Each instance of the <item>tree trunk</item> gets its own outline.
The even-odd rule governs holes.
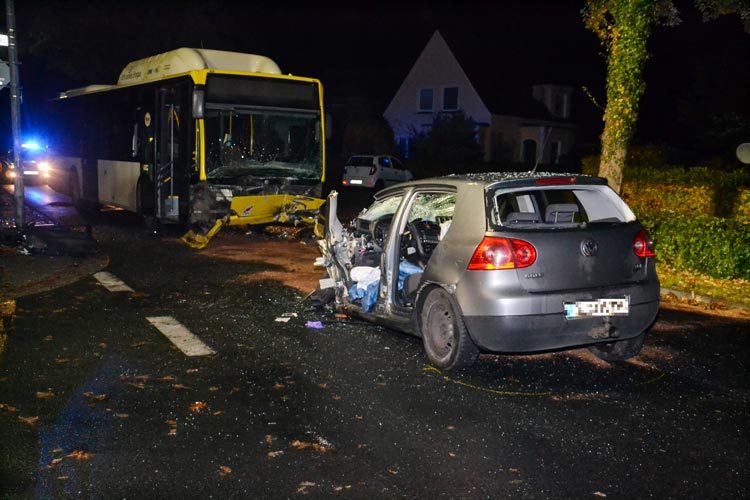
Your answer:
[[[602,136],[602,150],[599,175],[608,179],[611,188],[619,193],[622,185],[627,150],[633,136],[638,113],[638,105],[645,88],[642,77],[642,71],[648,56],[646,45],[656,13],[653,0],[614,0],[609,7],[612,19],[607,35],[607,82],[606,87],[607,103],[604,115],[604,130]]]

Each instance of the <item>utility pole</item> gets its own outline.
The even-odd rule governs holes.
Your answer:
[[[16,229],[20,232],[25,225],[24,202],[25,198],[24,187],[24,177],[23,166],[20,160],[20,105],[21,101],[15,23],[14,0],[5,0],[8,35],[8,53],[10,65],[10,94],[14,160],[16,175],[14,182],[15,211]]]

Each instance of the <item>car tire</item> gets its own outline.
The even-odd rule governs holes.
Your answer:
[[[428,294],[420,309],[420,323],[424,347],[428,358],[433,365],[443,370],[452,370],[472,365],[478,357],[479,351],[471,339],[453,301],[447,292],[440,288],[433,288]]]
[[[638,354],[641,350],[645,340],[646,332],[644,332],[630,339],[607,343],[594,344],[589,346],[588,350],[602,360],[610,362],[618,362],[627,360]]]

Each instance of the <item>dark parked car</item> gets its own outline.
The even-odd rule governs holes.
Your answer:
[[[320,243],[323,255],[317,263],[326,267],[329,277],[321,281],[321,296],[334,295],[336,309],[421,337],[429,360],[438,368],[451,369],[472,364],[480,352],[503,353],[527,353],[587,346],[594,354],[608,361],[621,361],[638,354],[659,309],[660,285],[655,271],[653,241],[625,202],[600,178],[579,175],[536,173],[497,173],[425,179],[398,184],[377,193],[371,206],[360,213],[350,227],[343,227],[336,217],[337,193],[330,194],[327,235]]]

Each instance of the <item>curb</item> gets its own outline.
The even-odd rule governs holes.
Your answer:
[[[661,297],[664,298],[668,296],[674,296],[681,300],[697,302],[701,304],[710,305],[715,304],[724,306],[729,309],[735,309],[750,312],[750,306],[740,303],[735,303],[723,301],[722,300],[706,296],[697,295],[694,293],[665,288],[661,288]]]

